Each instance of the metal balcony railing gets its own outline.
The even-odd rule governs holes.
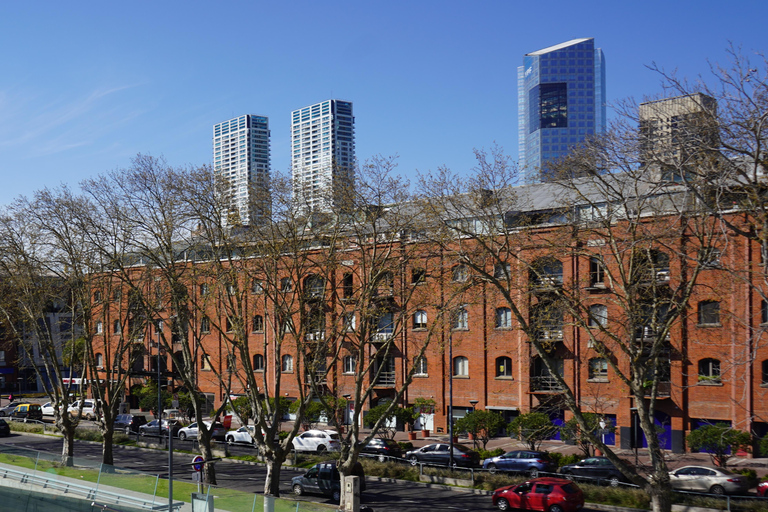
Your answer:
[[[531,391],[537,392],[559,392],[563,390],[555,378],[555,377],[548,375],[543,375],[539,376],[535,376],[531,377]]]

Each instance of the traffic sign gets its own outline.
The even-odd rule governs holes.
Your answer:
[[[194,471],[198,472],[202,471],[204,459],[202,456],[198,455],[194,457],[192,462]]]

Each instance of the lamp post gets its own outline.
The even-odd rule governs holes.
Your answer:
[[[472,407],[472,413],[474,413],[476,409],[476,405],[480,401],[476,399],[471,399],[473,400],[469,400],[469,402]],[[473,434],[473,449],[476,449],[476,435]]]
[[[453,419],[453,375],[454,369],[452,351],[452,325],[449,335],[449,397],[448,421],[449,433],[449,467],[453,468],[454,462],[454,454]]]
[[[159,432],[162,440],[163,431],[162,418],[163,407],[162,402],[161,371],[161,348],[162,320],[158,320],[156,324],[157,338],[157,376],[158,398],[158,412]],[[169,485],[168,512],[172,512],[173,508],[173,440],[170,418],[167,423],[168,431],[168,479]]]

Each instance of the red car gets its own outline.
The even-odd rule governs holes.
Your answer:
[[[761,497],[768,497],[768,481],[762,481],[764,482],[760,482],[757,486],[757,495]]]
[[[576,512],[584,506],[584,496],[582,491],[574,482],[565,479],[545,477],[531,480],[521,484],[501,488],[494,491],[492,498],[493,504],[501,510],[517,509],[534,511],[553,512]]]

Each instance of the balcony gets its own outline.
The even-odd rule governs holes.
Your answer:
[[[372,334],[371,339],[372,343],[385,343],[391,340],[393,336],[393,331],[388,331],[380,332],[382,331]]]
[[[657,385],[657,389],[656,398],[669,398],[671,395],[671,382],[659,382]],[[645,388],[645,397],[651,397],[651,387],[649,386]]]
[[[536,336],[538,341],[543,342],[563,342],[563,329],[545,329],[547,330],[538,331]]]
[[[554,376],[548,375],[531,376],[531,392],[546,393],[558,393],[563,391],[562,385],[561,387]]]
[[[309,333],[305,334],[305,341],[312,342],[319,342],[324,340],[325,336],[325,332],[323,331],[314,331]]]
[[[377,379],[372,383],[373,387],[394,387],[396,383],[396,371],[382,371],[379,375]]]

